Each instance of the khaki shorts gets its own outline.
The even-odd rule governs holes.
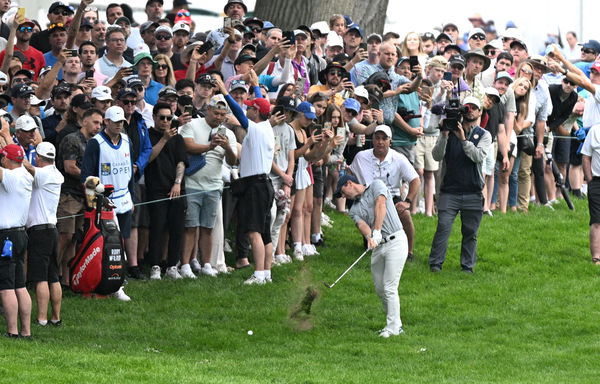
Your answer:
[[[437,140],[437,136],[422,136],[417,139],[416,148],[416,154],[414,165],[415,169],[423,169],[426,171],[436,172],[439,168],[439,163],[433,159],[432,152],[434,146]]]
[[[83,215],[85,207],[84,200],[83,198],[80,199],[68,194],[62,194],[61,193],[57,210],[57,228],[59,233],[72,234],[82,230],[84,221]],[[70,217],[62,219],[60,218],[73,215],[81,215],[76,217]]]

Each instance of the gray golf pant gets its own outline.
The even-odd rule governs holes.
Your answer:
[[[447,251],[448,243],[453,223],[459,212],[461,216],[461,231],[462,235],[461,256],[460,258],[462,267],[472,269],[476,262],[477,234],[483,213],[483,197],[481,193],[465,194],[455,194],[441,193],[438,202],[438,222],[437,229],[432,244],[429,260],[430,266],[441,266],[445,260]]]
[[[394,234],[395,239],[380,245],[374,249],[371,259],[371,270],[376,292],[381,299],[386,313],[387,326],[383,328],[393,334],[398,334],[399,330],[402,326],[400,315],[400,303],[398,291],[399,282],[408,253],[408,245],[406,235],[402,229]]]

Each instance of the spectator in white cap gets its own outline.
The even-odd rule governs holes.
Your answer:
[[[479,28],[473,28],[469,33],[467,42],[469,47],[469,50],[479,49],[483,49],[486,43],[486,35],[483,29]]]
[[[113,101],[110,87],[104,86],[98,86],[93,89],[91,95],[91,100],[93,107],[101,111],[103,115],[110,106],[112,105]]]
[[[344,43],[343,38],[333,31],[329,32],[325,46],[325,57],[328,62],[332,61],[335,56],[341,54],[344,49]]]
[[[99,177],[102,184],[113,184],[115,189],[110,197],[115,205],[115,210],[121,234],[125,242],[126,250],[129,256],[130,250],[127,244],[131,234],[133,202],[130,190],[133,182],[134,168],[131,144],[129,137],[125,132],[124,124],[127,120],[123,109],[118,106],[112,106],[106,110],[104,121],[105,129],[88,141],[84,153],[80,180],[83,184],[88,176],[94,176]],[[118,299],[124,301],[131,300],[121,289],[113,295]]]
[[[173,55],[173,32],[169,26],[162,25],[157,27],[154,33],[156,44],[157,53],[167,55],[175,65]],[[179,59],[175,60],[179,63]]]
[[[55,165],[56,151],[53,144],[44,141],[36,147],[36,168],[25,162],[25,167],[34,176],[33,187],[26,226],[28,235],[27,282],[35,285],[37,308],[37,323],[45,327],[48,323],[48,302],[52,302],[52,315],[49,323],[55,326],[61,325],[61,312],[62,292],[57,261],[58,239],[58,233],[56,228],[57,218],[57,208],[64,178]]]
[[[25,157],[32,165],[36,166],[35,152],[36,154],[35,143],[35,134],[38,127],[36,123],[32,117],[28,115],[23,115],[16,120],[14,142],[22,147],[25,153]]]
[[[318,21],[320,22],[313,23],[310,27],[314,37],[314,53],[320,57],[324,57],[325,53],[324,47],[326,43],[328,33],[330,32],[329,27],[326,21]]]
[[[182,21],[175,23],[172,29],[173,37],[173,47],[172,49],[174,53],[181,54],[183,50],[188,43],[190,38],[190,25]]]
[[[8,77],[5,72],[0,71],[0,93],[6,93],[8,89]]]

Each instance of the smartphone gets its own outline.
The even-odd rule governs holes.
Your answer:
[[[284,31],[282,34],[283,38],[288,40],[290,44],[294,45],[295,43],[295,35],[293,31]]]
[[[207,42],[200,46],[198,49],[199,54],[203,54],[207,52],[211,49],[212,49],[214,45],[213,44],[211,41],[207,41]]]
[[[419,65],[418,57],[416,56],[410,56],[409,59],[409,61],[411,69],[416,66]]]
[[[93,78],[94,76],[94,70],[86,70],[85,73],[85,78]]]
[[[69,57],[74,57],[78,56],[78,50],[74,49],[66,49],[66,56]]]
[[[344,127],[338,127],[336,130],[336,136],[338,136],[345,137],[346,133],[346,131]]]
[[[362,50],[367,51],[367,43],[365,42],[363,42],[359,44],[359,49],[364,49]]]
[[[450,72],[445,72],[443,76],[443,80],[448,81],[452,81],[452,73]]]
[[[191,105],[187,105],[185,106],[184,107],[184,113],[186,113],[190,115],[192,115],[193,111],[193,106]]]
[[[227,128],[223,126],[219,126],[217,130],[217,134],[222,136],[226,136],[226,134]]]
[[[138,71],[137,67],[131,67],[132,70],[131,71],[132,75],[138,75]]]
[[[20,19],[18,20],[21,20],[25,18],[25,13],[26,11],[24,7],[19,7],[16,14],[16,17]]]
[[[296,80],[296,81],[294,93],[295,93],[296,97],[301,97],[304,95],[305,83],[306,80],[304,78],[300,77]]]
[[[231,28],[232,26],[232,21],[231,17],[224,17],[224,22],[223,26],[226,27],[227,27]]]
[[[313,127],[313,135],[319,135],[321,134],[323,129],[322,125],[318,124],[314,124]]]

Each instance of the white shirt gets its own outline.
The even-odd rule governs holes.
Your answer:
[[[123,67],[130,67],[133,65],[123,58],[122,65],[117,65],[112,62],[108,59],[106,54],[100,58],[96,61],[100,64],[99,65],[100,72],[108,78],[114,77],[119,69]]]
[[[589,128],[595,125],[600,124],[600,85],[595,85],[596,90],[595,94],[585,100],[585,107],[582,119],[583,119],[583,128]]]
[[[222,167],[226,152],[220,145],[211,150],[205,152],[206,163],[204,167],[192,175],[186,177],[185,182],[186,188],[190,189],[206,191],[223,190]],[[211,128],[206,122],[205,118],[196,118],[183,126],[180,133],[183,138],[192,138],[196,144],[207,145],[210,143],[212,136],[217,133],[217,128]],[[237,148],[235,136],[231,130],[227,129],[226,134],[233,152],[237,154]]]
[[[32,191],[33,176],[22,166],[12,170],[2,168],[2,179],[0,182],[0,229],[8,229],[18,227],[22,227],[26,225]]]
[[[275,142],[273,130],[268,120],[257,124],[249,120],[248,124],[247,134],[244,139],[242,145],[241,157],[239,169],[240,177],[245,177],[263,174],[269,174],[271,170],[274,153]]]
[[[61,186],[64,181],[63,175],[57,169],[55,165],[49,165],[41,168],[35,168],[35,173],[33,183],[33,188],[27,223],[27,227],[44,224],[57,224],[57,219],[56,214],[61,190]]]
[[[147,127],[150,128],[154,127],[154,122],[152,114],[153,112],[153,108],[154,106],[142,100],[142,101],[144,105],[144,110],[140,109],[136,104],[135,110],[141,114]]]
[[[592,176],[596,177],[600,175],[600,124],[592,126],[589,131],[584,142],[581,150],[581,154],[591,157]]]
[[[350,167],[351,171],[358,179],[360,183],[368,186],[375,180],[379,179],[383,181],[393,196],[400,196],[400,186],[403,181],[409,183],[413,180],[419,177],[417,172],[405,156],[393,150],[389,150],[384,160],[380,161],[373,153],[373,149],[360,151],[355,157]]]

